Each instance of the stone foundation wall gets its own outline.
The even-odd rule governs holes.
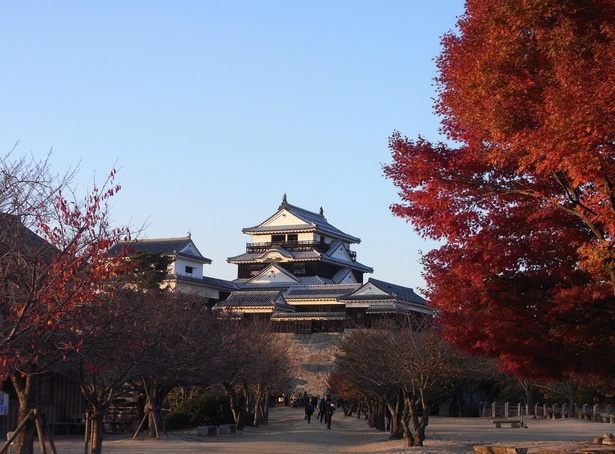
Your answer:
[[[308,395],[321,395],[325,392],[327,375],[333,368],[336,353],[343,337],[344,333],[317,333],[309,334],[277,333],[283,340],[288,343],[295,370],[295,377],[292,381],[288,391],[298,393],[307,392]]]

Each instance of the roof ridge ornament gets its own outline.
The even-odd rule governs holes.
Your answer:
[[[320,215],[323,216],[324,216],[324,211],[322,206],[321,205],[319,212]]]
[[[288,205],[287,200],[287,196],[285,192],[283,195],[282,202],[279,207],[278,209],[286,209]]]

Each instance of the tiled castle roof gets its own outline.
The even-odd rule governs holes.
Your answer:
[[[244,290],[242,291],[234,291],[225,301],[219,302],[216,306],[223,309],[224,308],[231,307],[236,310],[241,310],[241,308],[267,308],[273,310],[294,311],[294,307],[286,304],[282,297],[282,290]]]
[[[313,285],[289,288],[284,295],[285,299],[292,299],[294,300],[303,299],[336,298],[345,295],[358,289],[362,285],[358,284],[331,284],[329,285]]]
[[[195,284],[226,291],[233,291],[238,289],[238,286],[234,282],[222,279],[214,278],[206,276],[200,277],[196,277],[184,275],[170,275],[167,277],[176,279],[179,281]]]
[[[427,304],[427,301],[419,295],[415,293],[413,289],[390,283],[369,277],[368,281],[383,291],[390,293],[396,296],[401,300],[410,302],[418,304]]]
[[[198,250],[192,241],[190,235],[185,237],[171,238],[147,239],[142,239],[134,241],[125,241],[119,242],[111,248],[110,253],[112,255],[118,254],[122,248],[129,248],[134,253],[142,251],[146,251],[155,254],[186,257],[190,259],[199,261],[208,264],[212,263],[211,259],[204,257]],[[196,254],[181,252],[184,248],[190,245]]]
[[[319,213],[315,213],[311,211],[292,205],[287,202],[286,195],[284,195],[283,200],[276,213],[260,224],[256,226],[242,229],[243,233],[250,234],[260,234],[280,232],[290,232],[313,231],[321,232],[331,237],[340,239],[350,243],[361,243],[359,238],[346,234],[328,222],[323,213],[322,207]],[[270,226],[266,225],[268,221],[274,217],[282,210],[286,210],[309,225],[296,225]]]
[[[390,283],[373,278],[369,278],[367,282],[356,292],[350,293],[339,298],[347,303],[355,301],[395,301],[408,303],[416,305],[422,305],[426,306],[427,301],[419,295],[414,292],[413,289]],[[368,285],[373,285],[384,293],[363,293],[359,290]]]
[[[288,257],[290,255],[294,260],[301,261],[322,261],[366,272],[373,272],[373,268],[356,261],[349,262],[332,257],[325,253],[321,253],[315,250],[301,251],[294,251],[290,252],[282,248],[276,248],[280,251],[284,251],[284,253],[280,252],[283,255]],[[265,252],[247,252],[233,257],[229,257],[226,261],[233,263],[258,263],[260,258],[264,257],[269,251]]]

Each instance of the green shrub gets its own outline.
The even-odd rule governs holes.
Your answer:
[[[233,420],[228,399],[225,395],[214,393],[205,393],[181,402],[172,408],[172,414],[177,413],[189,415],[189,427],[204,426],[216,426],[222,424],[232,423]]]
[[[178,430],[187,429],[191,427],[191,417],[189,414],[181,412],[172,412],[164,415],[163,420],[164,427],[168,430]]]

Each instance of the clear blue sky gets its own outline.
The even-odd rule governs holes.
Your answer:
[[[256,225],[275,212],[286,192],[289,203],[317,212],[322,206],[328,222],[363,241],[354,247],[359,261],[374,268],[373,277],[419,290],[424,285],[418,254],[431,248],[402,220],[393,217],[388,207],[399,200],[394,186],[382,176],[381,164],[390,162],[387,137],[396,129],[413,139],[419,134],[438,141],[439,120],[433,113],[435,63],[443,33],[452,29],[463,10],[463,0],[345,0],[89,1],[4,1],[0,2],[2,25],[0,29],[0,154],[5,154],[19,141],[16,153],[43,157],[52,149],[51,161],[56,172],[79,165],[79,188],[85,192],[96,178],[99,183],[116,163],[121,190],[113,200],[112,216],[117,224],[148,225],[144,237],[177,237],[189,232],[200,251],[214,263],[206,268],[206,275],[226,279],[236,278],[236,268],[225,260],[243,252],[249,237],[241,233],[242,228]]]

